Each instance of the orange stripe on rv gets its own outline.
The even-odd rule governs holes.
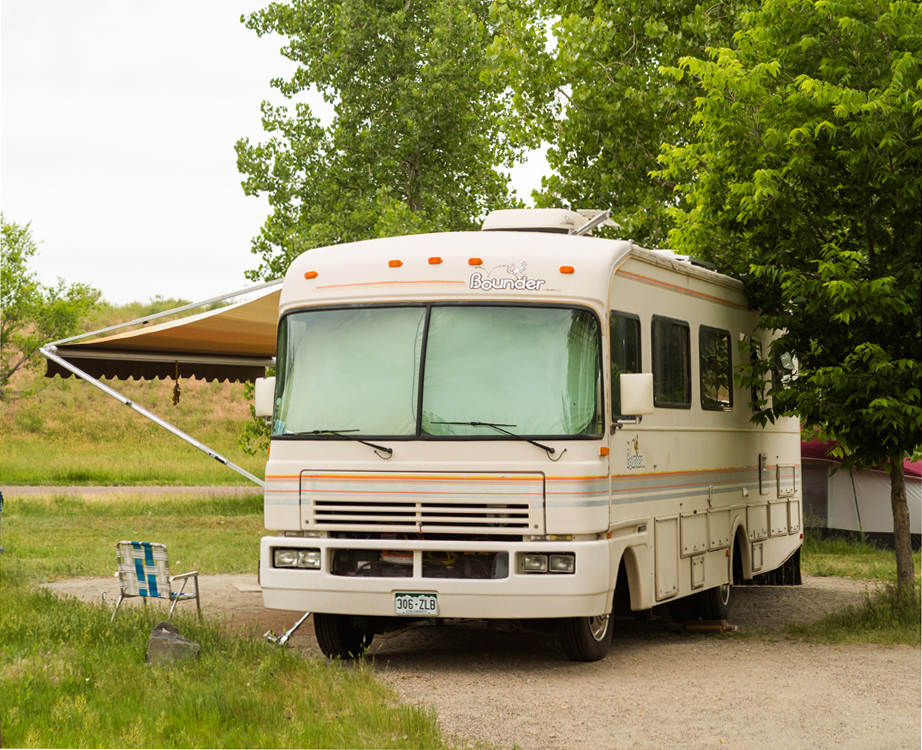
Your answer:
[[[381,281],[347,284],[325,285],[316,287],[317,290],[329,290],[353,288],[364,288],[384,286],[403,285],[456,285],[466,286],[468,282],[459,280],[394,280],[392,281]]]
[[[616,274],[623,276],[648,284],[664,288],[689,296],[697,297],[739,309],[748,310],[748,306],[739,304],[728,300],[683,288],[678,286],[619,269]]]
[[[381,474],[361,473],[351,474],[329,473],[321,474],[304,474],[303,477],[311,479],[345,479],[361,481],[381,481],[382,479],[408,481],[430,481],[434,480],[447,481],[526,481],[533,482],[539,478],[536,474],[522,476],[496,475],[459,476],[443,475],[397,474],[385,473]]]

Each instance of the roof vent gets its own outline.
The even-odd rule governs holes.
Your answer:
[[[684,263],[714,271],[718,270],[715,264],[686,254],[679,254],[672,250],[664,249],[659,250],[653,250],[652,252],[663,257],[679,262]]]
[[[608,226],[618,226],[608,219],[608,213],[595,210],[572,211],[567,209],[545,208],[543,209],[504,209],[491,212],[486,218],[482,226],[482,231],[525,231],[567,234],[587,234],[593,228],[601,224]],[[600,216],[604,213],[604,218]]]

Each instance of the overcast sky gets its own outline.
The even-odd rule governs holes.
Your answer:
[[[248,286],[243,272],[259,264],[248,248],[270,210],[265,198],[244,197],[233,144],[242,136],[261,141],[260,104],[262,100],[283,101],[269,86],[271,78],[289,75],[293,65],[279,54],[282,37],[259,37],[240,23],[240,16],[267,5],[264,0],[2,0],[0,7],[0,206],[7,221],[32,224],[32,237],[41,243],[33,268],[48,286],[60,278],[92,284],[112,303],[145,302],[157,295],[197,301]],[[540,183],[541,157],[515,173],[515,187],[525,200]]]

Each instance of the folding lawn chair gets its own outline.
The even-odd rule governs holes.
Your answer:
[[[122,601],[127,598],[136,596],[171,600],[168,620],[179,601],[195,600],[200,621],[202,618],[197,571],[170,576],[167,549],[164,544],[147,542],[121,541],[117,545],[118,576],[120,580],[121,591],[110,621],[114,621],[115,615]],[[190,577],[194,580],[195,594],[187,593],[183,590]],[[178,590],[174,590],[173,586],[175,581],[183,581]]]

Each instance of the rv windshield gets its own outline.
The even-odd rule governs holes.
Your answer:
[[[491,422],[516,435],[547,436],[598,435],[602,433],[600,331],[597,317],[587,310],[560,307],[428,305],[314,310],[288,314],[280,323],[276,401],[272,435],[279,436],[335,431],[377,437],[479,436],[492,439],[514,439],[487,427]]]

